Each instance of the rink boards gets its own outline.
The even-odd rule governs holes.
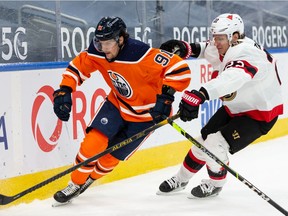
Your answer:
[[[24,71],[19,69],[0,72],[0,90],[4,93],[0,109],[0,157],[1,171],[0,176],[1,194],[14,195],[70,167],[78,150],[79,145],[84,135],[85,126],[109,90],[101,77],[97,74],[80,87],[73,97],[75,108],[72,112],[70,121],[66,123],[59,122],[53,113],[52,98],[53,91],[58,88],[62,73],[65,68],[64,64],[52,64],[34,66],[24,65]],[[121,163],[111,174],[99,180],[97,185],[148,172],[181,163],[191,145],[190,143],[170,126],[166,125],[156,130],[129,160]],[[216,100],[205,104],[201,108],[198,119],[188,123],[176,121],[193,136],[198,136],[201,128],[221,105],[221,101]],[[204,60],[188,60],[192,73],[192,79],[189,89],[200,87],[201,83],[208,81],[213,68]],[[29,202],[35,199],[44,199],[51,196],[55,191],[65,185],[69,179],[68,175],[12,203]],[[255,143],[288,134],[287,109],[288,96],[283,93],[283,97],[285,101],[284,114],[270,132]],[[287,53],[276,54],[280,76],[282,80],[284,92],[287,88],[288,79],[286,69],[288,65],[285,61],[288,57]],[[173,112],[177,111],[181,95],[177,93]]]

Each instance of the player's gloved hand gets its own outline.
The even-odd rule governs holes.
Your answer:
[[[176,40],[172,39],[174,40],[169,40],[166,42],[162,44],[161,43],[160,49],[173,53],[179,56],[184,59],[186,59],[190,57],[192,51],[191,48],[190,44],[184,41]]]
[[[206,99],[204,95],[200,92],[196,90],[193,90],[190,92],[186,90],[183,95],[182,98],[182,99],[179,105],[179,110],[178,112],[180,116],[180,119],[185,122],[187,121],[191,121],[193,119],[197,118],[200,104],[204,103],[204,102]]]
[[[61,88],[55,91],[54,91],[53,95],[54,99],[54,108],[53,106],[54,112],[60,120],[64,121],[68,121],[69,119],[71,110],[72,102],[71,94],[72,90],[70,87],[66,86],[61,86]]]
[[[150,113],[153,119],[154,123],[158,123],[160,122],[170,115],[172,107],[172,104],[174,100],[174,96],[166,94],[158,94],[155,106],[151,109],[150,108]]]

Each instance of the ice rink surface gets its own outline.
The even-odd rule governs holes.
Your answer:
[[[171,177],[178,170],[179,165],[153,172],[99,186],[95,186],[89,189],[83,194],[77,198],[69,205],[51,208],[54,199],[36,200],[29,204],[23,204],[0,210],[0,216],[115,216],[178,216],[250,216],[279,216],[283,214],[237,179],[228,173],[228,181],[218,197],[207,199],[188,199],[187,196],[193,187],[199,184],[202,178],[207,178],[206,168],[205,167],[196,175],[190,181],[185,190],[168,196],[162,196],[156,195],[159,184],[164,180]],[[250,146],[235,155],[230,156],[230,167],[249,181],[255,186],[267,195],[274,201],[288,211],[288,183],[287,179],[288,175],[288,136],[285,136],[255,145]]]

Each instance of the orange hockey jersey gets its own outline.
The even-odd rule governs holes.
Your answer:
[[[100,72],[111,89],[107,99],[113,103],[118,108],[123,119],[134,122],[152,121],[152,117],[147,111],[154,107],[156,100],[156,95],[161,93],[163,85],[167,85],[178,91],[182,91],[189,86],[191,76],[191,72],[186,62],[177,56],[162,50],[150,47],[145,43],[129,38],[116,58],[112,61],[106,61],[105,54],[95,49],[93,42],[91,42],[90,46],[71,61],[63,74],[63,78],[60,86],[69,86],[75,91],[76,87],[81,85],[84,81],[90,77],[92,72]]]

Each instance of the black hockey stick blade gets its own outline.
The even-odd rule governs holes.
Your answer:
[[[115,151],[121,148],[138,139],[147,135],[157,129],[167,124],[168,124],[168,119],[173,121],[179,117],[179,114],[175,114],[169,118],[167,118],[164,120],[130,137],[118,143],[98,154],[82,162],[67,169],[60,173],[55,175],[50,178],[31,187],[15,195],[11,196],[6,196],[2,194],[0,194],[0,205],[6,205],[42,187],[64,176],[81,167],[82,166],[86,165],[95,160],[96,160],[105,155]]]
[[[0,194],[0,203],[1,205],[5,205],[10,203],[14,201],[14,196],[7,196]],[[16,197],[15,199],[17,199]]]
[[[274,201],[268,196],[250,182],[223,162],[200,143],[190,135],[183,129],[171,119],[167,119],[170,125],[174,128],[185,137],[193,144],[206,154],[216,162],[224,168],[231,174],[247,186],[258,195],[282,213],[287,216],[288,216],[288,212],[282,207]]]

